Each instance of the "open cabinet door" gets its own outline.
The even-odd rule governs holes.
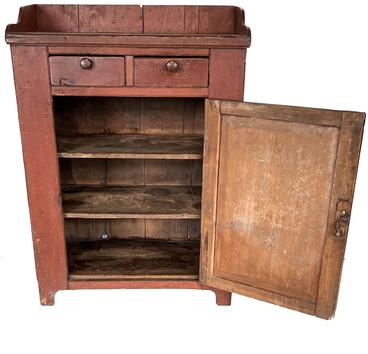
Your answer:
[[[365,115],[360,113],[214,100],[206,100],[202,217],[202,225],[200,281],[206,285],[252,297],[325,318],[332,317],[335,310],[345,247]]]

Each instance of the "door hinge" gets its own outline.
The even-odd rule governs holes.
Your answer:
[[[337,202],[336,206],[335,223],[335,236],[340,238],[342,237],[346,237],[348,229],[350,219],[351,209],[351,202],[348,200],[338,199]]]

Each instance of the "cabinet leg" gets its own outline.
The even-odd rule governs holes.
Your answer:
[[[227,291],[219,290],[215,289],[217,290],[214,290],[216,298],[216,304],[220,306],[229,306],[231,305],[231,301],[232,293]]]
[[[55,298],[56,290],[51,290],[49,289],[45,290],[41,290],[40,288],[40,304],[44,306],[53,306],[55,303]]]

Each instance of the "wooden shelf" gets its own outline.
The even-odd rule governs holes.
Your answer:
[[[102,218],[106,219],[121,218],[179,219],[200,219],[201,187],[109,187],[105,188],[99,187],[71,187],[63,189],[63,202],[64,216],[67,218]]]
[[[69,275],[70,280],[127,279],[198,279],[199,265],[199,241],[170,241],[127,239],[123,240],[113,239],[115,240],[87,242],[76,242],[68,243],[68,253]]]
[[[144,159],[202,159],[203,155],[203,137],[199,135],[145,135],[141,134],[129,135],[118,135],[94,135],[72,136],[61,136],[57,138],[58,152],[58,156],[62,158],[121,158]]]

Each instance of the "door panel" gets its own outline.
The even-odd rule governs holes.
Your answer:
[[[327,222],[332,182],[332,173],[335,160],[338,132],[337,127],[325,127],[296,123],[274,121],[223,115],[221,125],[221,132],[218,191],[218,201],[214,266],[214,276],[249,284],[301,299],[312,300],[316,298],[318,286],[318,276]]]
[[[350,151],[347,145],[344,152],[338,150],[342,130],[358,131],[355,144],[359,146],[364,118],[358,113],[348,126],[341,127],[344,116],[343,112],[290,107],[207,100],[206,105],[206,120],[203,191],[201,276],[200,280],[206,284],[273,302],[315,315],[319,293],[326,238],[338,239],[334,234],[335,216],[330,211],[336,202],[332,201],[334,185],[337,162],[343,157],[357,161],[359,150]],[[346,177],[355,181],[356,165],[352,175]],[[336,242],[347,239],[345,235]],[[352,199],[352,188],[348,200]]]

